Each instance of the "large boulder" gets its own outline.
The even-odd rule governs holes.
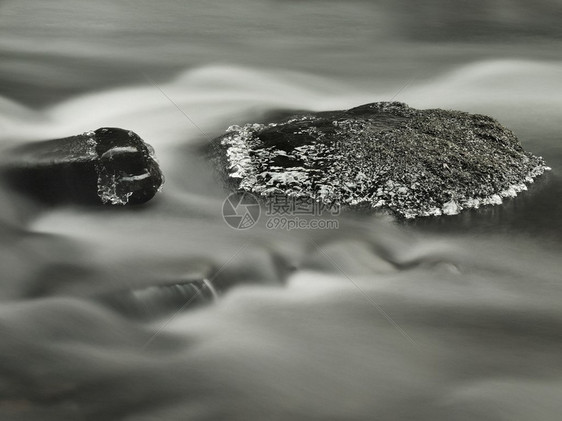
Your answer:
[[[152,198],[160,188],[163,182],[163,176],[155,159],[152,147],[146,143],[134,132],[123,129],[106,127],[71,137],[30,143],[12,148],[3,152],[1,174],[11,186],[22,192],[47,202],[63,202],[100,203],[114,205],[120,205],[144,203]]]
[[[398,102],[380,102],[360,106],[346,111],[304,112],[274,123],[233,126],[212,144],[212,157],[231,187],[263,196],[282,195],[311,198],[329,205],[387,209],[406,218],[458,213],[463,209],[501,203],[504,197],[513,197],[547,169],[543,159],[524,150],[513,133],[489,116],[437,109],[418,110]]]

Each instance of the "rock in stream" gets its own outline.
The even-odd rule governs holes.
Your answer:
[[[344,111],[305,112],[268,124],[247,124],[228,128],[227,133],[214,141],[211,148],[211,157],[231,188],[265,197],[280,194],[295,197],[306,197],[326,204],[352,208],[385,209],[406,218],[456,214],[464,209],[501,203],[503,198],[515,196],[548,168],[542,158],[524,151],[515,134],[489,116],[437,109],[418,110],[398,102],[379,102],[364,105]]]
[[[152,147],[146,143],[134,132],[118,128],[107,127],[70,137],[30,143],[12,148],[3,152],[1,176],[13,187],[22,192],[47,202],[59,202],[100,203],[115,205],[120,205],[144,203],[152,198],[160,188],[163,182],[163,176],[155,159]]]

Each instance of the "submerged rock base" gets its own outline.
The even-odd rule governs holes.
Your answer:
[[[345,111],[306,113],[295,115],[275,123],[231,126],[225,135],[215,140],[213,150],[214,162],[225,167],[223,173],[233,188],[265,196],[280,194],[297,197],[307,197],[331,205],[387,209],[406,218],[458,213],[463,209],[501,203],[503,198],[515,196],[548,168],[542,159],[524,150],[513,133],[488,116],[436,109],[418,110],[398,102],[380,102],[361,106]]]
[[[121,205],[143,203],[151,199],[160,188],[163,182],[163,176],[155,159],[152,147],[146,143],[134,132],[118,128],[102,128],[72,137],[32,143],[13,148],[4,153],[2,167],[2,176],[13,186],[19,190],[47,202],[67,201],[85,203],[101,203],[115,205]]]
[[[136,319],[154,319],[172,314],[176,314],[180,311],[199,307],[212,302],[219,296],[210,280],[203,278],[180,282],[173,284],[148,286],[144,288],[135,289],[112,292],[97,296],[96,300],[123,315],[132,317]]]

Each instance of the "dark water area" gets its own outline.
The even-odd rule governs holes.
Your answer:
[[[148,204],[134,208],[72,205],[48,206],[0,185],[0,419],[13,420],[475,420],[557,420],[562,410],[562,284],[560,278],[562,167],[561,135],[562,81],[560,2],[543,0],[531,3],[517,0],[464,2],[337,1],[143,1],[95,2],[0,0],[0,147],[64,137],[107,126],[133,130],[154,147],[167,181],[163,190]],[[337,215],[338,229],[270,229],[265,213],[251,230],[234,230],[223,221],[222,206],[227,194],[198,150],[233,124],[262,120],[277,110],[337,110],[381,100],[399,100],[417,108],[449,108],[490,115],[515,132],[525,149],[542,156],[552,169],[515,198],[455,216],[399,221],[388,215]],[[190,297],[206,278],[217,291],[201,295],[211,304],[191,307]]]

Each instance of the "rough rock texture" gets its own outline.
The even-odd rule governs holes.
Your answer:
[[[213,157],[234,189],[247,191],[263,196],[278,194],[309,197],[331,205],[388,209],[406,218],[458,213],[463,209],[489,204],[500,204],[505,197],[513,197],[547,169],[541,158],[524,151],[514,134],[489,116],[437,109],[418,110],[397,102],[381,102],[360,106],[346,111],[307,113],[296,115],[277,123],[233,126],[213,143]]]
[[[160,188],[163,182],[163,176],[155,159],[152,147],[144,142],[139,136],[131,131],[118,128],[102,128],[82,134],[66,138],[32,143],[13,148],[3,154],[2,175],[11,185],[24,192],[48,202],[71,201],[119,205],[143,203],[151,199]]]

